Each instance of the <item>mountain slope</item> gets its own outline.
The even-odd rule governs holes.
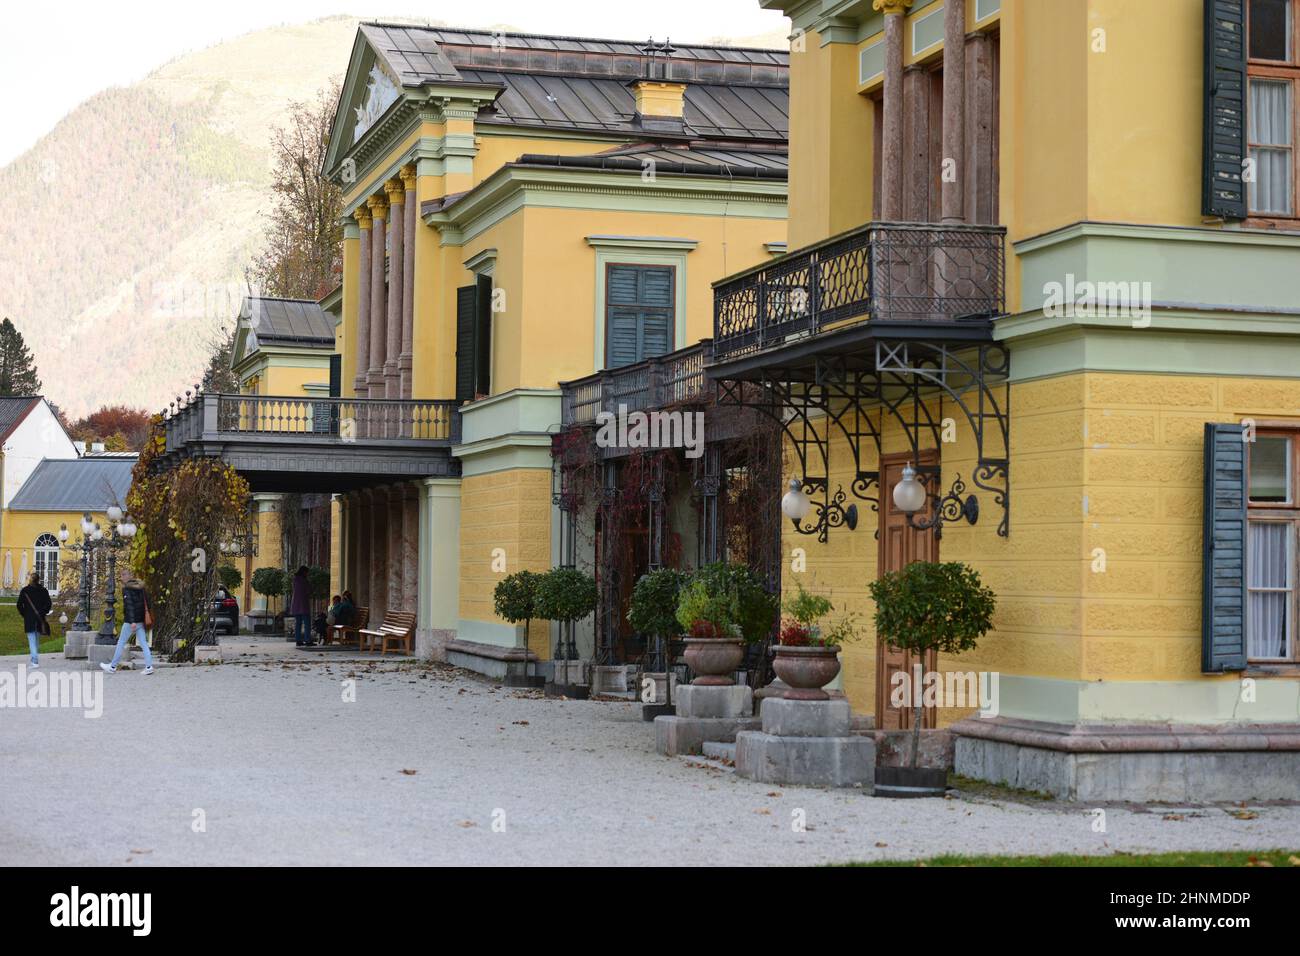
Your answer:
[[[124,402],[156,410],[199,378],[217,328],[231,322],[243,290],[243,270],[262,240],[261,212],[270,201],[268,137],[291,101],[311,98],[345,68],[358,21],[338,16],[304,25],[259,31],[170,62],[133,87],[106,90],[75,109],[29,151],[0,171],[0,311],[13,319],[34,351],[46,394],[70,414],[79,415],[106,402]]]

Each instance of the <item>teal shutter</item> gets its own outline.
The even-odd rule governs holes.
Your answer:
[[[1246,576],[1247,508],[1247,451],[1242,425],[1206,423],[1204,442],[1204,500],[1202,642],[1202,668],[1207,673],[1241,670],[1246,667],[1246,631],[1247,605]]]
[[[613,368],[635,363],[672,350],[675,323],[674,268],[665,266],[608,265],[606,280],[606,367]]]
[[[457,289],[456,364],[456,378],[455,397],[458,403],[474,399],[475,356],[474,352],[477,312],[477,292],[476,285],[470,285]]]
[[[1246,130],[1247,77],[1245,0],[1204,0],[1203,133],[1203,164],[1202,211],[1204,215],[1232,220],[1244,219],[1247,215],[1247,192],[1242,179],[1243,165],[1247,155]]]

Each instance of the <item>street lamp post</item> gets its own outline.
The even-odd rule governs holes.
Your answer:
[[[96,639],[96,644],[111,644],[116,642],[116,555],[119,548],[126,546],[135,533],[136,527],[118,506],[109,506],[106,513],[111,527],[106,535],[98,523],[94,523],[91,538],[96,545],[107,549],[108,569],[106,588],[104,619]]]

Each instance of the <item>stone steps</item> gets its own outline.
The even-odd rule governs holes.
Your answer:
[[[734,763],[736,751],[736,746],[735,742],[707,741],[702,744],[703,756]]]

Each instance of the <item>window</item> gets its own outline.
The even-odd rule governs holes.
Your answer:
[[[1260,431],[1247,447],[1246,618],[1246,655],[1249,662],[1262,664],[1299,661],[1295,625],[1297,609],[1297,540],[1300,535],[1300,507],[1295,490],[1300,467],[1297,461],[1297,442],[1300,431]]]
[[[1268,219],[1297,219],[1297,174],[1300,169],[1296,146],[1297,106],[1300,94],[1300,0],[1249,0],[1247,31],[1247,148],[1253,175],[1248,182],[1248,207],[1251,215]]]
[[[53,534],[43,532],[35,541],[35,570],[38,575],[43,586],[52,593],[58,593],[59,549],[59,542]]]
[[[671,351],[675,328],[676,270],[670,266],[653,266],[608,263],[606,267],[605,336],[606,351],[605,362],[607,368],[614,368],[638,362]]]

